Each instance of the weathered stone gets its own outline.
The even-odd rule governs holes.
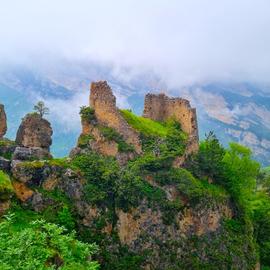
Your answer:
[[[48,198],[44,198],[44,196],[40,193],[39,192],[35,192],[32,197],[31,200],[31,205],[36,212],[40,212],[46,208],[49,205],[53,204],[53,200],[52,200]]]
[[[60,190],[61,190],[65,193],[68,198],[75,200],[79,200],[82,198],[83,194],[83,187],[82,182],[80,178],[77,173],[76,173],[70,169],[68,169],[64,172],[63,173],[61,179],[62,180],[59,184],[58,186]]]
[[[141,142],[139,137],[139,133],[130,127],[126,121],[122,116],[116,106],[116,99],[112,92],[111,88],[109,86],[106,81],[96,82],[91,84],[90,105],[95,111],[96,118],[99,123],[112,128],[116,130],[120,134],[121,134],[126,142],[134,146],[135,151],[139,154],[142,152],[141,146]],[[83,130],[88,130],[85,126]]]
[[[52,143],[52,139],[51,137],[53,133],[50,123],[46,120],[42,118],[39,114],[33,113],[34,114],[29,114],[24,117],[22,122],[18,130],[16,138],[16,143],[21,146],[26,147],[37,147],[49,150],[50,146]]]
[[[0,156],[0,170],[7,171],[11,170],[10,169],[11,161]]]
[[[143,116],[151,119],[155,121],[165,121],[171,118],[173,118],[180,123],[183,131],[187,133],[189,137],[186,149],[186,154],[189,154],[198,150],[198,144],[199,140],[197,122],[196,109],[191,107],[189,101],[185,99],[179,98],[171,98],[163,94],[156,95],[154,94],[148,94],[145,96],[145,100]],[[183,162],[179,160],[179,164]]]
[[[4,137],[3,136],[6,134],[7,128],[7,121],[6,114],[4,109],[4,105],[0,104],[0,139]]]
[[[29,161],[34,160],[38,160],[51,159],[52,157],[48,150],[38,147],[16,147],[16,148],[12,156],[12,159],[15,160]]]
[[[0,156],[1,156],[7,159],[11,159],[12,156],[15,150],[16,146],[15,142],[5,138],[3,138],[2,140],[1,138],[0,147]]]
[[[23,183],[17,182],[18,181],[13,181],[13,183],[12,183],[16,196],[20,201],[25,202],[31,198],[33,196],[34,192]]]
[[[9,200],[5,200],[7,201],[0,201],[0,217],[4,215],[9,210],[11,203],[11,201]]]

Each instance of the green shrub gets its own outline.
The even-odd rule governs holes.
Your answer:
[[[90,107],[82,106],[80,109],[80,113],[82,120],[90,123],[91,121],[95,119],[95,113],[94,109]]]
[[[10,196],[13,192],[13,187],[11,183],[11,181],[8,175],[4,173],[4,172],[0,170],[0,199],[6,199],[10,197]]]
[[[3,146],[15,146],[16,145],[15,141],[14,141],[4,138],[5,139],[0,139],[0,147]]]
[[[81,134],[79,137],[78,142],[78,146],[81,148],[87,148],[89,146],[89,142],[93,139],[93,136],[89,135]]]
[[[57,220],[59,224],[59,225],[63,226],[69,231],[73,230],[75,226],[75,221],[69,208],[65,204],[59,212],[58,210],[58,215]]]
[[[47,223],[42,220],[31,222],[28,226],[17,231],[11,230],[12,226],[12,217],[8,217],[0,223],[0,247],[1,251],[0,256],[0,261],[1,269],[6,270],[16,269],[20,270],[39,269],[76,269],[95,270],[99,268],[98,263],[90,259],[90,256],[97,252],[97,246],[93,244],[86,244],[76,240],[74,233],[70,234],[66,234],[63,228],[53,224]]]

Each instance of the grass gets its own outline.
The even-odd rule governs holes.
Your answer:
[[[120,110],[120,111],[122,115],[128,123],[131,126],[136,130],[145,135],[149,135],[161,137],[166,137],[166,136],[168,132],[168,128],[166,125],[156,121],[133,114],[131,111],[127,110]]]
[[[0,139],[0,146],[14,146],[17,144],[15,142],[5,138],[4,139]]]
[[[5,197],[9,197],[9,196],[13,191],[13,189],[9,176],[2,171],[0,169],[0,199],[5,199]]]

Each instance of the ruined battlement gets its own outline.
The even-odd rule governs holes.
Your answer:
[[[198,136],[198,127],[197,122],[196,109],[191,107],[190,103],[188,100],[181,98],[171,98],[163,94],[152,94],[150,93],[145,96],[144,110],[143,115],[145,118],[149,118],[155,121],[165,121],[171,118],[173,118],[180,123],[183,131],[188,134],[189,138],[188,143],[188,153],[190,153],[198,150],[199,137]]]
[[[142,154],[142,149],[141,134],[128,123],[119,110],[116,105],[116,99],[110,87],[106,81],[100,81],[98,82],[92,82],[90,89],[90,98],[89,102],[94,114],[92,120],[82,119],[82,138],[87,138],[90,134],[90,139],[88,141],[88,146],[93,150],[107,156],[115,156],[119,162],[123,164],[134,157],[134,155]],[[188,136],[186,144],[186,149],[184,155],[176,158],[174,165],[177,166],[181,166],[189,154],[198,151],[198,130],[197,125],[196,110],[190,106],[190,104],[188,100],[180,98],[171,98],[163,94],[156,95],[154,94],[146,94],[143,117],[151,119],[155,121],[165,121],[172,118],[180,123],[182,129]],[[131,151],[123,152],[118,150],[119,142],[111,139],[107,139],[102,130],[107,127],[114,129],[119,134],[126,143],[134,148],[135,152]],[[78,146],[80,149],[80,138],[78,141]],[[76,151],[72,151],[72,155],[77,152]]]
[[[95,111],[95,117],[97,118],[98,122],[104,125],[114,129],[120,134],[121,134],[126,142],[134,146],[136,153],[140,154],[142,152],[140,139],[139,137],[139,133],[130,127],[126,121],[122,116],[119,111],[116,105],[116,99],[112,92],[110,87],[106,81],[100,81],[98,82],[94,82],[91,84],[90,105]]]

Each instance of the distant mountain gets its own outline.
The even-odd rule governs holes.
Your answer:
[[[59,156],[67,155],[76,142],[80,129],[79,107],[88,103],[89,85],[91,81],[102,80],[107,80],[116,94],[119,107],[130,108],[137,114],[141,114],[143,109],[144,93],[151,91],[159,91],[167,88],[159,77],[151,73],[138,74],[133,76],[117,73],[109,67],[96,64],[67,63],[37,71],[29,68],[15,68],[3,69],[0,73],[0,103],[5,104],[8,116],[8,123],[9,127],[8,136],[14,138],[17,129],[21,118],[28,112],[32,110],[33,106],[39,99],[44,99],[51,109],[51,113],[48,117],[52,123],[54,131],[52,151],[54,155]],[[236,141],[250,147],[254,152],[254,157],[265,166],[270,164],[270,89],[249,83],[228,84],[220,83],[214,83],[205,85],[199,85],[177,89],[168,89],[167,93],[173,95],[188,98],[197,109],[200,134],[202,140],[205,134],[213,130],[224,145],[231,141]]]

